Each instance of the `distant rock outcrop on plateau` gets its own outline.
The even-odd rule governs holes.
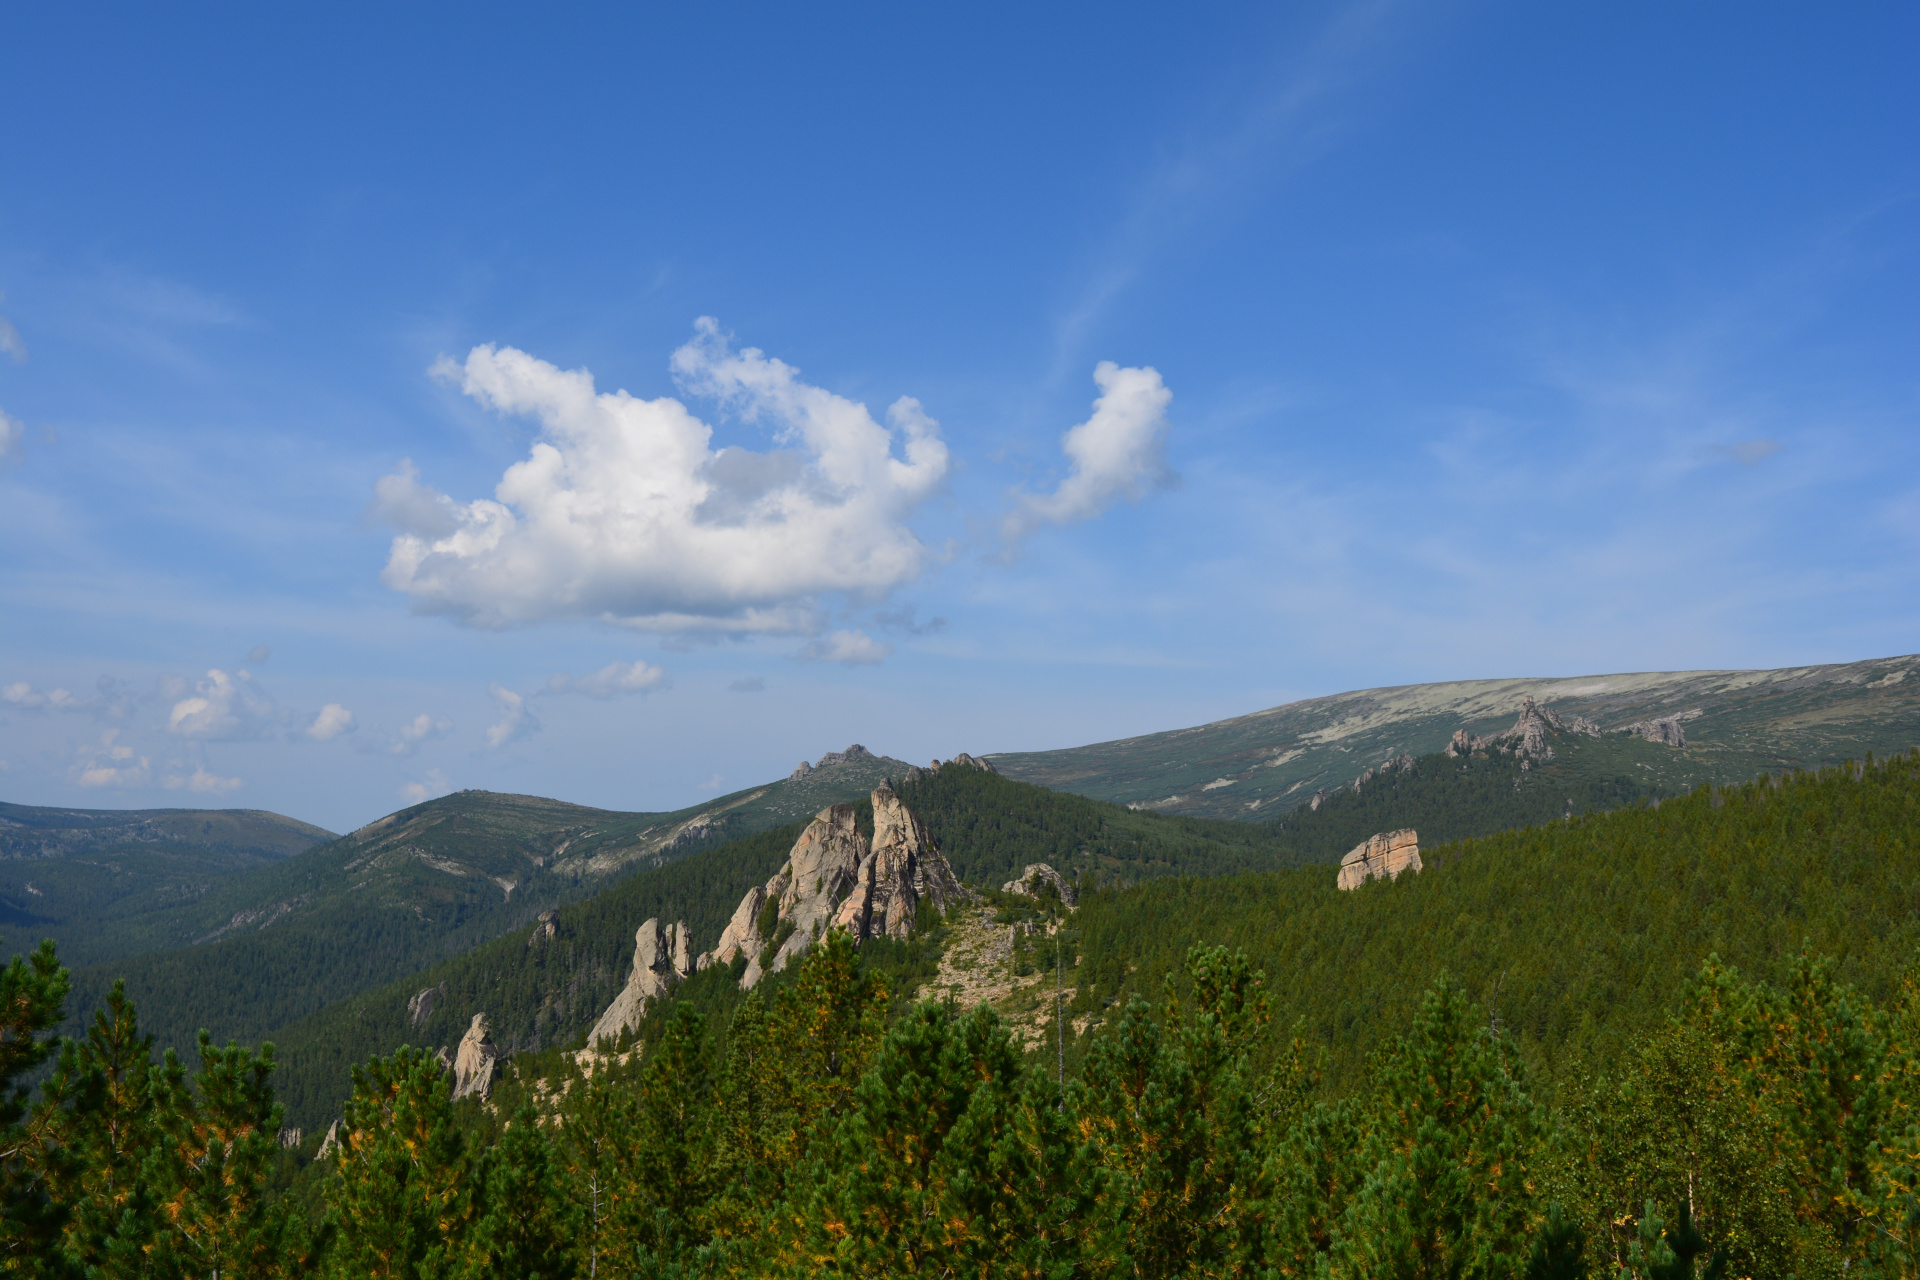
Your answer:
[[[1340,890],[1351,890],[1371,879],[1383,876],[1396,879],[1403,870],[1420,871],[1422,866],[1419,854],[1417,833],[1410,828],[1377,834],[1357,846],[1341,859],[1337,883]]]
[[[871,842],[856,829],[854,806],[842,804],[821,809],[796,842],[785,865],[763,887],[749,888],[714,949],[698,958],[697,968],[747,958],[741,988],[752,988],[766,972],[778,972],[805,953],[828,928],[844,928],[857,944],[873,937],[907,938],[923,900],[943,910],[970,897],[918,818],[885,782],[871,793],[875,827]],[[775,953],[762,964],[767,947],[782,933],[786,935]]]

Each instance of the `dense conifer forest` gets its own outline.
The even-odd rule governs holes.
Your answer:
[[[1427,850],[1425,870],[1341,894],[1326,867],[1217,878],[1167,877],[1092,893],[1061,929],[1083,1029],[1064,1072],[1052,1044],[1032,1053],[993,1011],[907,998],[941,926],[931,920],[916,941],[858,951],[831,933],[793,970],[741,996],[721,969],[699,975],[616,1052],[583,1058],[558,1047],[516,1058],[489,1100],[452,1100],[448,1076],[425,1049],[398,1049],[355,1066],[336,1147],[322,1159],[280,1148],[274,1048],[215,1047],[155,1059],[128,1000],[109,998],[82,1039],[51,1041],[69,984],[50,946],[0,972],[0,1071],[13,1086],[0,1119],[0,1267],[20,1275],[651,1276],[870,1275],[1073,1276],[1914,1277],[1920,1257],[1920,753],[1674,799]],[[50,1056],[52,1073],[31,1094],[18,1085]]]

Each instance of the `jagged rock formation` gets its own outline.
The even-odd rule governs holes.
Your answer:
[[[807,760],[802,760],[789,775],[788,781],[796,781],[804,778],[813,772],[813,767]]]
[[[748,958],[741,988],[752,988],[766,972],[778,972],[805,953],[828,928],[845,928],[857,944],[873,937],[907,938],[923,899],[943,910],[970,897],[924,827],[885,782],[872,793],[876,832],[871,843],[857,831],[852,805],[835,805],[820,811],[795,843],[786,864],[761,888],[749,889],[713,951],[699,957],[698,967]],[[765,951],[780,933],[787,935],[770,959]]]
[[[284,1127],[277,1130],[276,1139],[278,1146],[284,1149],[293,1149],[298,1147],[302,1141],[303,1131],[297,1127]]]
[[[1554,751],[1547,741],[1546,731],[1550,727],[1558,731],[1599,738],[1602,732],[1598,725],[1584,717],[1564,720],[1549,707],[1536,704],[1531,695],[1525,695],[1515,726],[1501,733],[1474,737],[1463,730],[1456,730],[1445,751],[1450,757],[1463,758],[1477,752],[1499,750],[1521,756],[1524,765],[1536,760],[1543,762],[1554,758]]]
[[[634,966],[627,985],[615,998],[589,1033],[588,1044],[594,1046],[604,1040],[610,1044],[623,1033],[638,1026],[649,1004],[669,991],[693,971],[689,927],[682,921],[663,928],[656,917],[642,924],[636,933]]]
[[[447,994],[446,984],[443,982],[436,986],[422,990],[409,999],[407,1007],[410,1024],[415,1030],[423,1025],[437,1005]]]
[[[872,753],[861,744],[851,744],[845,751],[827,753],[816,763],[815,768],[824,768],[834,764],[873,759]]]
[[[1621,727],[1616,731],[1641,737],[1650,742],[1666,745],[1678,749],[1686,746],[1686,738],[1683,724],[1704,714],[1698,708],[1689,711],[1634,722]]]
[[[475,1014],[468,1030],[461,1040],[453,1060],[454,1086],[452,1097],[456,1101],[469,1096],[488,1097],[500,1064],[504,1056],[491,1041],[489,1024],[485,1012]]]
[[[529,936],[528,946],[532,946],[553,939],[557,934],[558,913],[556,909],[549,909],[539,914],[536,925]]]
[[[336,1119],[331,1123],[316,1155],[316,1159],[326,1159],[338,1153],[341,1147],[341,1136],[342,1120]]]
[[[1412,828],[1374,835],[1344,856],[1339,867],[1337,884],[1340,890],[1352,890],[1370,879],[1384,876],[1395,878],[1404,870],[1420,871],[1421,867],[1416,833]]]
[[[1077,905],[1077,893],[1069,882],[1058,872],[1048,864],[1026,864],[1020,877],[1002,884],[1003,891],[1016,894],[1040,896],[1043,885],[1050,886],[1063,904],[1071,908]]]
[[[991,773],[998,773],[997,769],[987,760],[974,757],[967,753],[963,752],[946,762],[946,766],[954,766],[975,769]],[[937,759],[933,764],[936,769],[943,767]]]

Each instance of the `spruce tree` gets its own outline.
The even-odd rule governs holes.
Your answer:
[[[0,972],[0,1259],[10,1266],[37,1267],[51,1255],[63,1216],[47,1191],[45,1163],[40,1157],[44,1139],[21,1123],[27,1113],[28,1088],[20,1082],[54,1051],[54,1043],[43,1035],[59,1023],[70,986],[67,971],[59,965],[53,941],[47,940],[28,957],[15,956],[9,966]]]
[[[545,1132],[530,1100],[515,1112],[498,1143],[486,1154],[478,1181],[483,1210],[473,1228],[466,1264],[472,1274],[502,1280],[569,1280],[577,1271],[564,1204],[556,1194],[560,1165],[553,1155],[551,1135]]]

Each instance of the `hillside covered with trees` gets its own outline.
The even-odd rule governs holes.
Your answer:
[[[710,979],[657,1009],[632,1052],[583,1060],[554,1049],[521,1057],[488,1101],[451,1101],[448,1076],[424,1050],[402,1049],[357,1066],[335,1149],[315,1160],[278,1148],[273,1052],[201,1044],[199,1071],[150,1057],[129,1004],[110,1000],[84,1040],[65,1043],[46,1085],[6,1115],[4,1265],[18,1274],[649,1275],[1914,1276],[1920,1239],[1920,935],[1920,753],[1438,847],[1422,872],[1340,894],[1325,867],[1217,879],[1159,878],[1094,894],[1054,937],[1079,940],[1076,1006],[1088,1012],[1064,1076],[1051,1053],[1029,1053],[992,1009],[900,1000],[900,956],[858,953],[834,933],[796,969],[742,997]],[[66,982],[49,947],[4,973],[5,1073],[15,1081],[45,1052]]]

